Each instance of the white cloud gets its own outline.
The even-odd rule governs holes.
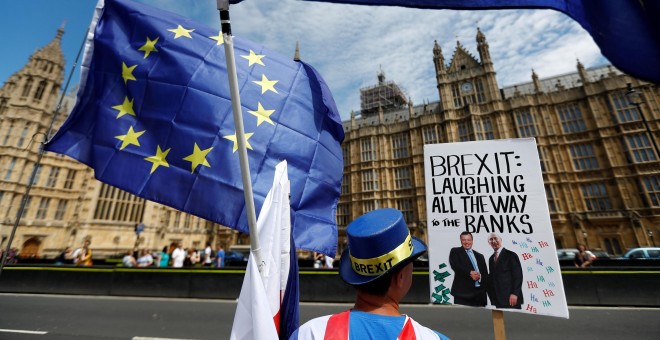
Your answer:
[[[388,78],[403,87],[415,103],[438,100],[433,61],[433,45],[435,39],[441,45],[446,63],[450,62],[458,39],[469,52],[478,58],[475,39],[476,27],[480,27],[487,39],[500,86],[530,81],[532,68],[543,78],[575,71],[576,57],[587,67],[596,66],[606,63],[592,39],[579,25],[561,13],[549,10],[454,11],[450,10],[425,10],[394,7],[373,7],[285,0],[243,1],[230,7],[233,34],[256,42],[285,55],[293,56],[296,40],[300,43],[301,58],[319,70],[331,88],[343,119],[348,118],[351,110],[360,110],[359,87],[374,85],[380,65]],[[215,0],[158,0],[141,0],[196,19],[215,27],[220,27]]]

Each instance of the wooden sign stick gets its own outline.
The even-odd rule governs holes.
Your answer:
[[[493,310],[492,312],[495,340],[506,340],[505,328],[504,319],[504,315],[503,311],[497,310]]]

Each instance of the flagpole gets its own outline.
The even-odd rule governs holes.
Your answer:
[[[255,208],[247,152],[241,106],[235,62],[234,50],[229,15],[229,0],[217,0],[217,5],[220,15],[221,27],[225,48],[225,52],[232,103],[233,115],[235,125],[242,181],[244,190],[245,202],[250,238],[251,251],[260,273],[263,279],[263,269],[265,264],[262,259],[260,246],[258,237]]]
[[[41,161],[45,152],[44,145],[48,141],[55,122],[61,110],[63,100],[72,78],[79,59],[84,47],[89,31],[86,31],[84,38],[72,67],[68,78],[50,123],[45,133],[44,142],[41,142],[38,154],[37,159],[34,165],[22,200],[16,215],[15,221],[5,250],[0,258],[0,277],[2,274],[7,255],[11,247],[19,223],[24,211],[37,171],[41,164]]]

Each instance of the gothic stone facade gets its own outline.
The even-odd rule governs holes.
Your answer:
[[[153,202],[146,201],[94,179],[93,171],[86,166],[62,155],[46,152],[36,170],[30,194],[24,199],[27,185],[39,156],[39,150],[61,97],[65,63],[61,48],[63,29],[59,29],[55,38],[46,46],[34,53],[24,67],[8,79],[0,90],[0,245],[5,249],[23,200],[25,208],[18,224],[12,246],[18,248],[21,256],[30,257],[53,257],[60,253],[66,246],[79,247],[85,239],[91,239],[94,257],[100,258],[122,253],[136,246],[156,250],[179,241],[186,247],[203,248],[206,242],[234,244],[240,239],[237,233],[222,226]],[[54,124],[55,129],[62,124],[76,99],[67,95]],[[138,238],[133,229],[141,222],[146,228]]]
[[[410,100],[406,109],[380,110],[351,115],[351,119],[343,123],[347,135],[343,144],[345,171],[337,214],[340,234],[339,251],[344,247],[344,229],[350,221],[368,211],[381,207],[396,207],[402,211],[414,235],[425,237],[426,223],[423,153],[423,144],[523,137],[536,137],[557,247],[574,247],[578,242],[619,254],[631,247],[653,245],[660,225],[660,163],[651,141],[660,131],[660,98],[657,86],[632,78],[611,67],[585,69],[578,61],[576,73],[541,79],[533,72],[531,82],[499,89],[485,36],[477,31],[478,60],[458,44],[448,65],[438,44],[432,49],[440,101],[414,106]],[[96,257],[118,254],[133,247],[137,239],[133,228],[142,222],[146,227],[139,240],[139,247],[157,249],[180,240],[187,247],[201,247],[205,242],[235,244],[246,240],[235,232],[218,225],[158,204],[146,201],[95,180],[91,169],[66,157],[46,152],[43,157],[12,244],[25,256],[53,257],[67,246],[77,246],[89,238]],[[61,28],[52,42],[32,55],[26,66],[7,80],[0,91],[0,245],[5,248],[39,153],[39,148],[59,101],[65,70],[60,44],[63,32]],[[629,104],[625,96],[627,83],[643,95],[640,107]],[[75,99],[66,97],[60,112],[69,112]],[[54,121],[56,129],[66,117],[62,114]],[[642,117],[646,117],[652,136],[646,131]]]
[[[660,230],[660,162],[650,138],[657,138],[660,127],[660,96],[657,86],[631,77],[610,66],[587,69],[578,61],[576,73],[541,79],[533,72],[531,82],[503,88],[499,87],[485,36],[479,29],[476,36],[479,60],[466,51],[459,42],[448,65],[437,42],[433,49],[439,101],[416,106],[409,102],[408,108],[375,113],[351,114],[351,119],[343,122],[346,135],[343,145],[344,159],[344,175],[337,215],[341,238],[340,248],[344,246],[344,229],[350,221],[364,213],[380,207],[400,208],[414,235],[425,237],[426,219],[423,154],[423,144],[529,137],[536,138],[557,248],[574,247],[580,242],[592,249],[603,249],[612,254],[622,254],[628,248],[656,244],[653,238]],[[642,95],[643,102],[639,107],[629,104],[626,95],[628,83]],[[647,119],[652,136],[645,128],[642,113]]]

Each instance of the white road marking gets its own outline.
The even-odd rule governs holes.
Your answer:
[[[0,332],[11,333],[31,334],[40,335],[44,335],[48,333],[49,332],[43,331],[34,331],[24,330],[4,329],[0,329]]]
[[[186,339],[170,338],[166,338],[148,337],[134,337],[130,340],[196,340],[194,339]]]

